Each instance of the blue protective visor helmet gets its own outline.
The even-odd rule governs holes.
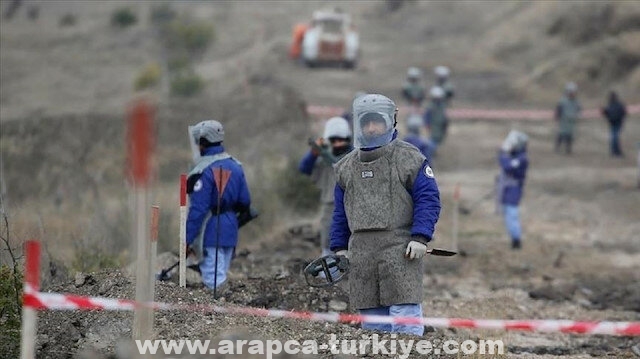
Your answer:
[[[396,118],[397,108],[394,102],[385,96],[377,94],[368,94],[355,99],[353,105],[354,131],[354,146],[361,149],[366,148],[371,148],[384,146],[392,141],[396,122]]]

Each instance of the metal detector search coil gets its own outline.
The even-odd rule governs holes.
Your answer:
[[[349,271],[349,262],[347,257],[333,254],[331,255],[324,256],[313,261],[304,269],[304,273],[307,284],[313,287],[325,287],[330,286],[340,281],[345,278]]]

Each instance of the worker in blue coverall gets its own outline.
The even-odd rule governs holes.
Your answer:
[[[363,315],[381,315],[401,317],[422,317],[423,275],[423,258],[427,251],[427,244],[432,240],[441,208],[438,187],[429,163],[416,147],[398,139],[396,130],[397,106],[391,99],[379,94],[368,94],[353,101],[353,129],[355,150],[348,154],[334,166],[336,176],[335,201],[330,246],[335,254],[349,257],[349,297],[351,305]],[[423,335],[424,329],[422,325],[379,324],[364,322],[363,329]]]
[[[406,79],[402,87],[402,95],[409,105],[418,109],[422,106],[422,104],[426,97],[425,90],[424,86],[422,82],[422,72],[419,68],[415,67],[410,67],[407,72]]]
[[[445,95],[445,91],[441,87],[435,86],[430,89],[430,96],[431,100],[424,114],[424,123],[429,131],[430,139],[430,152],[432,157],[436,157],[437,150],[443,143],[446,137],[449,125],[449,120],[447,114],[447,107]]]
[[[413,114],[408,117],[406,121],[406,129],[407,133],[403,139],[404,141],[409,143],[413,145],[420,150],[421,153],[426,157],[427,161],[431,162],[431,144],[426,138],[421,135],[421,130],[423,126],[423,121],[422,117],[418,114]]]
[[[244,173],[240,162],[231,157],[225,150],[222,144],[224,139],[224,129],[218,121],[208,120],[190,128],[193,141],[198,145],[200,154],[195,166],[189,174],[187,184],[187,192],[189,196],[189,208],[186,226],[186,242],[190,251],[194,251],[193,245],[202,246],[203,257],[199,264],[204,285],[211,289],[216,288],[220,289],[227,282],[227,275],[238,240],[238,215],[250,211],[250,195]],[[230,176],[225,188],[218,209],[218,192],[214,176],[214,172],[217,167],[230,172]],[[216,252],[218,253],[216,269]],[[220,228],[216,228],[219,222]],[[220,219],[216,218],[219,213]]]
[[[525,180],[529,162],[528,160],[526,147],[528,138],[526,134],[518,131],[511,131],[504,141],[499,152],[498,161],[501,168],[501,172],[497,182],[497,188],[498,202],[501,206],[504,219],[505,226],[511,238],[512,249],[520,249],[522,241],[522,232],[520,220],[519,205],[523,196]]]

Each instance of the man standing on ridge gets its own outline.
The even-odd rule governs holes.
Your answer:
[[[618,157],[624,157],[620,143],[620,133],[622,129],[626,115],[627,115],[626,107],[620,99],[615,91],[611,91],[607,106],[602,109],[603,116],[605,117],[609,124],[610,128],[610,146],[611,156]]]
[[[565,144],[565,154],[572,154],[572,146],[574,139],[574,135],[576,123],[580,115],[581,110],[581,106],[577,99],[577,85],[573,82],[569,82],[565,87],[565,94],[556,107],[555,117],[559,124],[559,129],[554,151],[559,152],[562,145]]]

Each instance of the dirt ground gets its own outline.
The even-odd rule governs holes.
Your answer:
[[[362,60],[356,70],[326,69],[309,70],[289,61],[286,55],[292,24],[308,19],[313,10],[328,5],[324,2],[275,2],[271,7],[243,2],[171,2],[177,9],[216,24],[216,40],[195,66],[208,85],[200,98],[180,101],[159,96],[159,172],[154,193],[166,215],[161,219],[168,250],[175,251],[177,227],[175,176],[188,166],[189,154],[181,129],[212,114],[228,125],[229,149],[244,163],[256,206],[264,211],[260,221],[243,229],[230,277],[230,290],[221,304],[294,310],[349,311],[347,294],[340,288],[312,289],[305,284],[300,268],[320,254],[317,242],[318,217],[277,206],[277,173],[305,150],[306,138],[322,121],[304,116],[304,104],[347,106],[356,90],[377,91],[397,98],[407,66],[451,65],[457,92],[454,107],[552,109],[564,82],[574,75],[581,85],[580,95],[586,109],[600,106],[608,89],[618,88],[628,103],[640,103],[639,56],[632,40],[637,38],[637,3],[570,2],[408,2],[391,14],[383,2],[350,2],[337,4],[352,14],[362,36]],[[628,118],[622,138],[626,159],[608,157],[608,131],[604,121],[592,120],[580,123],[573,156],[554,154],[552,144],[556,126],[550,122],[502,121],[466,121],[453,123],[438,158],[433,163],[444,206],[433,246],[459,250],[462,256],[426,259],[423,308],[426,316],[505,319],[548,319],[640,321],[640,191],[637,187],[636,143],[640,140],[640,117]],[[97,240],[104,249],[128,243],[127,222],[120,221],[128,202],[122,180],[122,118],[136,72],[160,53],[146,18],[128,31],[109,28],[109,15],[121,2],[83,3],[64,1],[41,3],[41,17],[35,24],[22,15],[10,21],[0,20],[0,125],[12,223],[23,237],[41,236],[54,260],[69,263],[83,243]],[[131,312],[61,312],[41,312],[37,340],[37,358],[131,358]],[[332,333],[355,338],[367,333],[357,326],[183,311],[156,313],[155,334],[157,339],[202,338],[322,339]],[[524,239],[522,251],[513,252],[491,198],[482,202],[468,215],[460,215],[459,243],[453,243],[454,186],[460,185],[463,207],[491,190],[497,170],[496,149],[512,127],[530,134],[530,168],[522,210]],[[503,339],[509,358],[631,358],[638,338],[490,331],[428,329],[424,337],[439,342],[449,339]],[[77,285],[74,271],[58,270],[42,290],[119,298],[133,298],[133,279],[124,271],[107,269],[82,275]],[[195,284],[183,290],[171,281],[157,283],[156,300],[174,303],[213,303],[211,294]],[[567,20],[567,14],[579,14],[582,25],[604,10],[609,26],[592,31]],[[77,14],[79,22],[75,27],[59,28],[58,18],[68,12]],[[68,183],[66,203],[54,205],[61,183]],[[150,2],[134,2],[131,6],[144,15],[150,11]],[[174,260],[167,253],[159,267]]]
[[[535,136],[536,131],[546,131],[540,125],[521,123],[518,127],[533,134],[531,146],[532,164],[523,209],[525,234],[523,251],[511,251],[499,217],[494,215],[492,200],[485,201],[469,215],[461,215],[459,249],[466,255],[450,258],[428,258],[426,263],[424,311],[426,316],[439,317],[525,319],[562,319],[640,321],[640,279],[638,268],[640,261],[640,218],[637,210],[640,194],[635,187],[636,169],[631,160],[609,159],[601,149],[606,147],[606,138],[598,135],[603,126],[591,121],[581,131],[583,138],[577,142],[575,158],[552,154],[550,136]],[[348,303],[348,296],[339,288],[327,290],[307,288],[300,271],[318,253],[316,223],[310,219],[268,238],[244,238],[232,268],[230,292],[224,299],[225,305],[318,311],[335,310],[329,302]],[[480,148],[487,154],[507,124],[460,123],[453,125],[450,137],[435,165],[444,205],[435,246],[453,249],[451,231],[453,186],[458,182],[462,189],[462,206],[467,205],[491,185],[496,170],[493,156],[468,158]],[[171,312],[156,314],[156,338],[292,338],[302,340],[336,333],[358,337],[365,333],[356,326],[313,323],[295,320],[270,319],[206,313]],[[504,341],[510,358],[546,358],[633,357],[630,348],[638,342],[632,338],[515,332],[452,330],[436,330],[425,335],[436,342],[448,339],[500,339]],[[38,345],[42,358],[62,358],[79,348],[90,348],[104,354],[128,348],[124,338],[129,336],[131,315],[127,313],[95,313],[45,312],[42,316]],[[125,298],[133,296],[132,280],[118,272],[94,273],[86,285],[76,288],[73,278],[45,289],[52,291]],[[157,300],[175,303],[211,303],[211,295],[197,286],[182,291],[174,282],[158,282]],[[633,122],[626,135],[640,135],[639,122]],[[478,132],[494,134],[475,141],[469,139]],[[585,138],[595,138],[590,145]],[[560,170],[562,163],[571,164]],[[326,351],[322,357],[332,357]]]

